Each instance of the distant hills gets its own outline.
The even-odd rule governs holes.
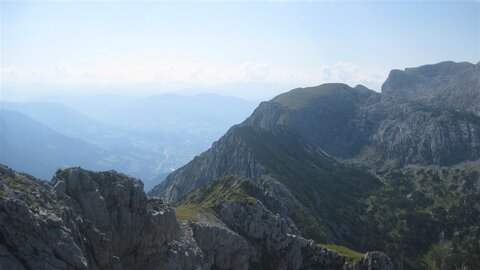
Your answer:
[[[38,177],[47,178],[59,167],[75,164],[91,169],[116,169],[142,179],[147,189],[160,182],[166,174],[186,163],[190,159],[205,149],[234,123],[239,122],[253,110],[255,104],[236,98],[206,94],[189,97],[170,94],[141,98],[134,98],[104,95],[80,98],[58,98],[56,102],[30,102],[26,103],[10,102],[1,102],[1,109],[18,112],[65,137],[69,137],[97,149],[96,153],[91,153],[89,162],[78,163],[78,159],[72,159],[67,146],[64,153],[56,152],[57,157],[50,157],[48,151],[42,155],[42,162],[30,162],[41,156],[29,148],[19,148],[10,141],[3,140],[3,146],[30,159],[22,164],[22,159],[17,159],[16,163],[10,163],[10,157],[2,157],[3,163],[32,174]],[[16,134],[19,130],[12,130],[8,135],[19,139],[15,142],[22,146],[24,137]],[[32,167],[41,167],[44,173],[40,173]],[[8,113],[8,121],[13,121]],[[38,142],[40,146],[47,144]],[[25,129],[29,124],[25,123]]]
[[[168,176],[164,182],[152,189],[149,196],[159,196],[180,207],[192,206],[217,211],[225,200],[242,200],[246,197],[260,201],[273,212],[292,220],[302,235],[319,241],[345,245],[357,251],[385,250],[399,269],[454,269],[459,267],[480,268],[480,196],[480,116],[477,109],[480,96],[480,64],[443,62],[437,64],[402,70],[393,70],[382,87],[382,93],[377,93],[362,86],[350,87],[344,84],[327,84],[314,87],[294,89],[260,105],[244,122],[233,127],[208,150]],[[272,181],[285,187],[282,191],[265,193],[249,189],[230,188],[229,184],[220,184],[214,180],[230,174],[251,179],[252,185],[259,185],[269,191]]]
[[[23,171],[27,171],[37,176],[45,179],[49,179],[58,167],[70,166],[77,164],[91,169],[102,170],[113,168],[121,169],[119,165],[120,161],[109,160],[111,157],[108,152],[101,148],[78,139],[67,136],[21,113],[2,109],[0,112],[1,123],[0,162],[11,166]]]

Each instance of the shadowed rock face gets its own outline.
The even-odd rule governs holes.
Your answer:
[[[410,99],[420,101],[431,106],[472,112],[480,116],[480,63],[475,64],[467,63],[444,62],[432,65],[427,65],[415,68],[408,68],[404,70],[392,70],[389,75],[386,81],[382,86],[382,94]]]
[[[193,162],[188,165],[178,169],[179,174],[172,174],[161,184],[153,188],[149,193],[151,195],[164,198],[167,202],[174,202],[178,200],[187,193],[209,182],[212,178],[219,178],[226,174],[233,174],[253,178],[266,172],[264,168],[253,159],[252,151],[243,142],[240,136],[231,130],[218,141],[213,144],[210,150],[194,158]],[[181,183],[181,185],[169,185],[172,183]]]
[[[299,203],[290,201],[294,199],[286,188],[276,181],[268,177],[253,180],[230,175],[214,181],[194,191],[183,198],[177,207],[195,207],[195,221],[189,224],[193,229],[193,236],[200,248],[206,252],[207,258],[222,258],[219,261],[215,260],[215,265],[222,269],[366,269],[370,255],[356,262],[351,261],[336,252],[317,245],[313,240],[306,239],[298,235],[298,230],[288,215],[288,211],[292,211],[291,207]],[[382,261],[367,269],[394,269],[391,261],[384,253],[376,252],[375,261]],[[282,214],[277,214],[279,209]]]
[[[162,197],[171,202],[177,201],[190,191],[214,179],[227,174],[236,174],[240,176],[252,178],[272,172],[270,167],[258,161],[252,150],[253,146],[247,143],[237,132],[238,127],[246,126],[271,133],[282,129],[291,131],[312,147],[320,150],[334,157],[350,160],[357,160],[366,165],[391,163],[447,166],[480,158],[480,118],[478,108],[480,101],[480,77],[479,64],[445,62],[434,65],[424,66],[403,71],[393,70],[384,85],[381,94],[360,86],[352,88],[344,84],[325,84],[317,87],[299,88],[280,95],[270,101],[261,103],[251,116],[238,126],[233,127],[207,151],[167,177],[165,181],[150,191],[149,195]]]
[[[0,235],[2,256],[0,262],[1,266],[12,266],[8,269],[154,269],[158,267],[167,267],[171,269],[193,269],[195,264],[195,252],[185,250],[191,253],[192,261],[176,262],[172,252],[183,247],[175,241],[180,237],[180,229],[172,209],[159,199],[147,199],[143,191],[143,184],[138,180],[113,172],[96,173],[77,168],[57,172],[51,183],[44,182],[24,174],[20,174],[2,166],[1,170],[2,176],[0,211]]]
[[[263,269],[340,269],[351,266],[344,257],[333,251],[316,247],[313,242],[296,235],[290,227],[291,222],[272,213],[259,201],[222,200],[217,203],[217,212],[210,212],[208,219],[179,223],[172,208],[159,199],[148,199],[143,191],[142,181],[112,171],[104,172],[94,172],[73,168],[58,171],[51,182],[42,181],[0,165],[0,269],[196,269],[251,269],[261,265]]]
[[[118,257],[122,266],[126,268],[153,267],[146,259],[147,255],[153,257],[158,256],[167,250],[167,244],[179,237],[179,228],[172,210],[160,200],[147,200],[143,190],[143,183],[130,177],[112,172],[95,173],[79,169],[70,169],[66,175],[58,172],[52,181],[60,202],[70,206],[84,221],[90,223],[85,229],[85,234],[92,235],[91,243],[93,239],[99,242],[93,242],[93,253],[94,263],[98,263],[100,268],[107,265],[112,265],[112,257]],[[111,258],[107,257],[105,253],[111,253]]]

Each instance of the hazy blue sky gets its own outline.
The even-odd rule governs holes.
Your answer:
[[[161,86],[170,83],[192,86],[244,83],[264,83],[301,86],[312,85],[333,81],[342,81],[352,84],[362,83],[378,90],[390,69],[408,67],[448,60],[478,62],[480,57],[480,1],[431,2],[259,2],[237,3],[99,2],[74,3],[64,2],[2,2],[1,4],[1,60],[3,92],[5,96],[9,85],[21,83],[37,84],[85,85],[158,84],[159,91],[163,91]]]

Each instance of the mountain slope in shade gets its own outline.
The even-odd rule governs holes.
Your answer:
[[[285,185],[294,197],[297,206],[314,219],[301,219],[290,211],[288,215],[303,234],[316,239],[340,243],[361,251],[371,249],[386,250],[400,269],[422,269],[432,265],[445,270],[457,265],[477,268],[480,251],[478,247],[480,229],[474,226],[480,223],[480,206],[475,199],[480,180],[476,164],[480,158],[480,118],[468,103],[455,103],[456,95],[465,89],[474,96],[480,89],[474,77],[477,65],[461,63],[441,63],[409,70],[409,75],[397,81],[390,78],[385,84],[385,93],[376,93],[361,86],[353,88],[343,84],[328,84],[310,88],[296,89],[261,104],[250,117],[241,124],[233,127],[208,150],[168,176],[165,181],[150,192],[149,196],[160,196],[171,202],[177,202],[198,188],[225,174],[232,174],[252,178],[268,176]],[[418,76],[423,80],[417,90],[419,97],[392,95],[406,84],[408,89],[416,85]],[[449,86],[440,89],[447,100],[440,102],[435,98],[426,100],[420,97],[438,90],[437,81]],[[461,215],[461,209],[465,210],[461,225],[453,229],[449,224]],[[453,246],[455,250],[448,256],[444,251]],[[471,202],[467,207],[465,201]]]
[[[369,90],[354,88],[341,84],[327,84],[321,86],[302,89],[295,89],[260,105],[251,116],[238,126],[246,126],[272,133],[276,130],[287,130],[315,149],[337,158],[357,160],[364,164],[389,163],[429,165],[451,165],[456,163],[480,158],[480,117],[469,113],[438,109],[412,101],[387,98],[383,99],[382,95]],[[158,189],[169,201],[176,201],[186,193],[212,179],[227,173],[234,173],[247,177],[253,177],[270,171],[264,164],[257,162],[251,152],[252,147],[236,137],[235,126],[209,150],[185,166],[168,176],[165,183],[155,189],[151,194],[155,194]]]

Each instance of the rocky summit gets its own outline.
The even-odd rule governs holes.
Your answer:
[[[146,197],[141,181],[113,171],[103,172],[93,172],[78,168],[60,169],[49,183],[0,165],[0,202],[0,269],[392,269],[392,262],[383,253],[375,252],[368,253],[355,260],[319,245],[296,234],[296,230],[291,221],[271,212],[262,202],[251,197],[224,197],[203,210],[192,212],[187,203],[175,210],[160,199]],[[232,178],[217,183],[229,183],[223,189],[231,189],[251,180]],[[200,200],[203,193],[199,191],[197,195],[192,194],[187,200]]]
[[[157,196],[177,205],[185,204],[185,200],[216,179],[231,174],[257,181],[268,178],[270,183],[283,187],[281,192],[274,194],[279,200],[267,200],[254,196],[270,207],[271,211],[291,220],[301,235],[319,242],[334,243],[359,251],[384,250],[398,269],[480,269],[480,196],[478,189],[480,182],[480,116],[477,111],[480,101],[480,64],[443,62],[437,64],[392,71],[383,85],[381,94],[360,85],[355,87],[337,83],[295,89],[260,104],[250,117],[240,124],[233,127],[209,149],[169,175],[166,180],[149,192],[149,196]]]

